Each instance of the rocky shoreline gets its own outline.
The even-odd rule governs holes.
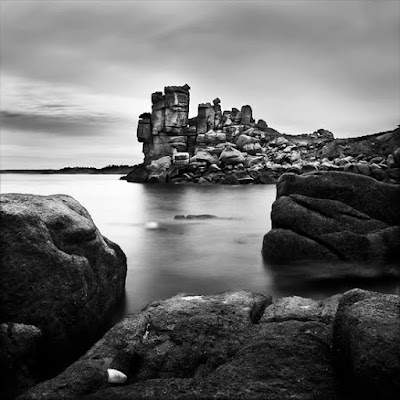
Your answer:
[[[0,279],[0,385],[2,398],[12,398],[23,390],[63,369],[105,333],[113,321],[115,310],[124,295],[127,269],[126,258],[120,247],[101,235],[87,211],[72,197],[65,195],[42,196],[26,194],[1,194],[1,225],[0,244],[1,248]]]
[[[80,359],[55,378],[40,384],[20,396],[18,400],[73,399],[183,399],[326,399],[395,399],[400,389],[400,347],[398,339],[400,297],[355,289],[348,292],[320,301],[296,297],[287,297],[273,301],[270,297],[248,291],[228,292],[210,296],[180,294],[167,300],[151,303],[141,313],[129,316],[115,326]],[[110,367],[127,375],[127,380],[120,385],[107,382],[107,371]]]
[[[0,327],[0,373],[3,398],[25,400],[82,399],[292,399],[396,399],[400,389],[400,345],[398,339],[400,328],[400,296],[355,289],[323,300],[316,300],[294,296],[274,299],[267,295],[244,290],[211,295],[181,294],[151,303],[139,313],[128,316],[105,333],[114,308],[123,297],[127,269],[125,255],[117,245],[101,235],[87,211],[74,199],[65,195],[40,196],[17,194],[1,195],[1,236]],[[263,255],[272,259],[280,268],[289,261],[310,262],[331,260],[336,268],[347,262],[358,267],[351,273],[365,275],[364,268],[372,265],[375,275],[399,276],[400,220],[399,185],[380,182],[371,177],[335,171],[283,175],[277,183],[277,198],[272,211],[272,230],[264,236]],[[215,219],[213,214],[177,215],[176,219],[192,220]],[[118,384],[109,380],[109,370],[116,370],[124,379]],[[289,267],[296,271],[296,264]]]
[[[324,262],[358,264],[357,275],[362,276],[400,276],[400,185],[379,182],[370,177],[339,172],[319,172],[302,175],[284,174],[277,183],[277,200],[273,203],[271,215],[272,230],[264,236],[262,253],[271,263],[282,264],[325,261]]]
[[[208,184],[271,184],[276,182],[282,174],[289,172],[300,174],[318,171],[340,171],[354,173],[372,177],[379,181],[390,183],[400,183],[400,128],[388,131],[351,139],[335,139],[332,133],[324,129],[320,129],[310,134],[290,135],[281,133],[270,127],[261,119],[256,122],[253,118],[251,106],[247,105],[229,110],[223,111],[218,98],[211,103],[199,104],[197,117],[189,119],[189,85],[165,87],[165,94],[158,92],[152,94],[152,113],[141,113],[137,131],[137,139],[143,143],[144,163],[135,166],[129,174],[122,178],[129,182],[144,183],[161,183],[180,184],[185,183]]]

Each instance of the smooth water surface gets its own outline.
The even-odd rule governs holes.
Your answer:
[[[103,235],[120,245],[127,257],[128,265],[125,306],[121,313],[125,314],[138,311],[151,301],[171,296],[182,292],[208,294],[234,289],[248,289],[278,297],[288,295],[299,295],[316,298],[323,298],[356,286],[386,292],[399,292],[399,284],[395,281],[370,280],[362,282],[347,280],[318,282],[310,283],[309,277],[318,266],[303,266],[300,274],[280,274],[264,263],[261,256],[261,251],[263,235],[270,230],[270,210],[276,194],[275,185],[234,186],[170,185],[141,185],[119,180],[119,175],[48,175],[2,174],[1,179],[1,193],[31,193],[44,195],[62,193],[73,196],[87,209]],[[219,219],[201,220],[174,220],[174,215],[209,214],[215,215]]]

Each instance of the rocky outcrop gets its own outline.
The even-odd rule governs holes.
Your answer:
[[[16,323],[1,323],[0,327],[0,392],[3,399],[13,399],[20,393],[35,385],[41,375],[38,373],[40,354],[40,346],[42,338],[42,332],[35,326]]]
[[[265,184],[274,183],[283,173],[290,172],[302,174],[314,171],[344,171],[372,177],[380,181],[391,183],[400,183],[400,129],[352,139],[335,139],[331,131],[321,129],[309,134],[291,135],[283,134],[268,126],[264,119],[255,123],[251,106],[247,105],[229,110],[222,111],[220,98],[216,98],[211,102],[199,104],[197,117],[188,118],[189,100],[189,85],[165,87],[165,94],[158,92],[152,94],[152,113],[140,114],[137,132],[138,142],[143,142],[144,164],[133,170],[126,178],[129,182],[172,183],[180,183]],[[165,167],[151,176],[149,169],[152,162],[166,156],[171,157],[173,169],[169,171]]]
[[[325,261],[341,263],[358,263],[376,266],[376,269],[353,269],[356,274],[391,274],[400,275],[400,270],[397,265],[400,258],[400,186],[378,182],[370,177],[340,172],[319,172],[300,176],[293,174],[285,174],[279,180],[277,186],[277,198],[272,207],[271,217],[273,229],[265,235],[262,249],[264,257],[271,262],[283,264],[308,261]],[[384,265],[391,265],[386,269]]]
[[[54,373],[99,337],[106,328],[114,309],[124,294],[126,271],[126,257],[118,246],[101,235],[87,211],[72,197],[64,195],[40,196],[24,194],[6,194],[1,196],[1,228],[0,240],[1,250],[0,311],[3,337],[7,331],[6,339],[20,344],[20,337],[27,338],[28,345],[23,344],[23,349],[31,348],[29,343],[35,343],[36,350],[36,371],[41,378]],[[7,363],[10,368],[0,371],[0,375],[9,374],[11,369],[15,370],[14,379],[9,378],[8,384],[14,384],[16,391],[19,387],[21,367],[25,372],[22,388],[29,379],[30,367],[22,366],[25,352],[31,354],[30,350],[18,350],[9,354]]]
[[[389,382],[390,386],[382,386],[377,398],[390,399],[397,382],[400,370],[398,363],[398,341],[391,337],[399,327],[391,308],[399,302],[399,296],[390,296],[390,302],[382,307],[370,301],[371,314],[352,312],[359,324],[351,327],[346,319],[348,299],[355,291],[318,301],[294,296],[280,299],[274,302],[268,297],[248,291],[240,291],[207,296],[181,294],[167,300],[152,303],[139,314],[129,316],[115,326],[79,360],[54,379],[42,383],[23,394],[18,400],[40,400],[57,398],[114,399],[267,399],[359,399],[363,382],[355,378],[350,392],[346,381],[336,379],[348,361],[355,363],[363,351],[381,355],[377,358],[381,363],[375,370],[377,383]],[[356,347],[357,352],[347,351],[346,346],[356,346],[356,337],[347,337],[349,329],[357,330],[367,346],[368,333],[363,327],[371,324],[375,333],[370,335],[371,348]],[[124,385],[117,386],[107,383],[107,368],[117,369],[129,377]],[[376,293],[360,291],[373,299],[382,296]],[[380,342],[376,333],[384,335],[387,340]]]
[[[240,291],[211,296],[179,295],[165,301],[152,303],[138,315],[128,317],[109,331],[86,355],[53,380],[46,382],[27,392],[21,399],[52,399],[56,393],[60,398],[74,398],[91,393],[86,399],[124,399],[129,397],[138,399],[229,398],[254,399],[269,398],[274,399],[309,398],[310,392],[317,398],[333,400],[335,389],[330,350],[330,325],[317,319],[298,321],[294,317],[278,323],[268,320],[262,321],[265,308],[271,304],[271,298],[247,291]],[[110,387],[105,378],[106,368],[115,368],[125,373],[128,377],[127,385],[119,388]],[[290,311],[295,314],[296,305]]]
[[[400,326],[400,296],[390,295],[371,292],[355,289],[344,294],[339,305],[335,321],[333,342],[335,355],[338,363],[341,367],[340,372],[351,398],[376,399],[397,399],[400,392],[400,344],[399,340]]]

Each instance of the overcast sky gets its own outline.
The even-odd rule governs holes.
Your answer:
[[[400,122],[400,1],[291,0],[239,1],[69,1],[65,0],[1,1],[1,168],[60,168],[64,166],[104,166],[108,164],[134,164],[142,161],[141,146],[136,139],[137,115],[151,109],[151,93],[169,85],[189,84],[191,88],[191,116],[196,115],[198,103],[220,98],[223,110],[250,104],[256,119],[262,118],[272,127],[286,133],[307,133],[322,128],[332,131],[336,137],[350,137],[392,129]]]

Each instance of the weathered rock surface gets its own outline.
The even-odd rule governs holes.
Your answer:
[[[88,393],[87,399],[126,399],[130,398],[147,399],[187,399],[191,398],[250,399],[289,399],[295,397],[299,399],[336,399],[336,385],[331,360],[331,325],[318,317],[299,320],[294,305],[285,320],[278,323],[262,318],[265,307],[271,303],[271,299],[248,291],[240,291],[211,296],[178,295],[166,301],[151,303],[142,313],[127,318],[113,328],[82,358],[53,380],[45,382],[25,393],[20,399],[51,399],[55,394],[60,398],[75,398]],[[128,375],[127,386],[116,388],[106,383],[105,372],[109,367],[118,369]],[[298,307],[297,312],[303,314],[303,309]],[[322,315],[319,308],[315,313]]]
[[[398,341],[394,335],[398,332],[398,314],[393,313],[400,300],[398,296],[391,296],[355,290],[320,301],[296,297],[282,298],[271,304],[270,298],[249,291],[229,292],[213,296],[179,295],[167,300],[152,303],[137,315],[131,315],[115,326],[79,360],[54,379],[41,383],[20,396],[18,400],[71,399],[75,398],[94,399],[236,399],[361,399],[363,381],[356,376],[349,386],[340,373],[346,365],[355,365],[368,373],[374,372],[370,386],[376,384],[382,399],[392,399],[390,389],[396,388],[399,369],[398,360]],[[129,376],[124,386],[113,386],[107,382],[106,368],[114,368]],[[367,298],[371,301],[360,308],[372,308],[372,317],[353,308],[355,292],[358,297],[357,302]],[[365,361],[366,368],[358,362],[364,351],[377,356]],[[376,306],[372,302],[383,297]],[[363,342],[358,346],[358,339]]]
[[[14,323],[2,323],[0,326],[0,393],[3,399],[13,399],[20,393],[35,385],[35,381],[39,376],[38,371],[39,365],[38,360],[40,345],[42,337],[41,331],[36,326]]]
[[[355,174],[347,174],[333,171],[331,172],[321,172],[299,176],[292,174],[287,174],[278,181],[277,188],[277,198],[293,194],[297,194],[313,198],[332,200],[338,201],[348,205],[353,208],[374,218],[391,225],[399,224],[400,220],[400,190],[399,186],[382,183],[368,177]]]
[[[1,226],[0,243],[1,247],[0,280],[0,323],[32,325],[41,331],[42,337],[38,356],[44,373],[55,373],[59,363],[71,357],[92,343],[104,331],[116,305],[124,294],[126,271],[126,258],[119,246],[102,236],[94,224],[88,212],[72,197],[64,195],[41,196],[25,194],[3,194],[1,198]]]
[[[300,176],[293,174],[285,174],[279,180],[277,186],[277,199],[273,205],[271,215],[273,229],[265,235],[263,243],[263,255],[269,260],[275,263],[285,263],[298,262],[306,260],[357,263],[375,265],[398,265],[400,258],[400,190],[399,186],[379,182],[369,177],[341,172],[320,172]],[[371,271],[375,273],[400,274],[399,268],[389,267]]]
[[[376,399],[397,399],[400,391],[400,296],[390,295],[371,292],[355,289],[344,294],[340,301],[335,321],[333,342],[335,354],[351,398]]]

